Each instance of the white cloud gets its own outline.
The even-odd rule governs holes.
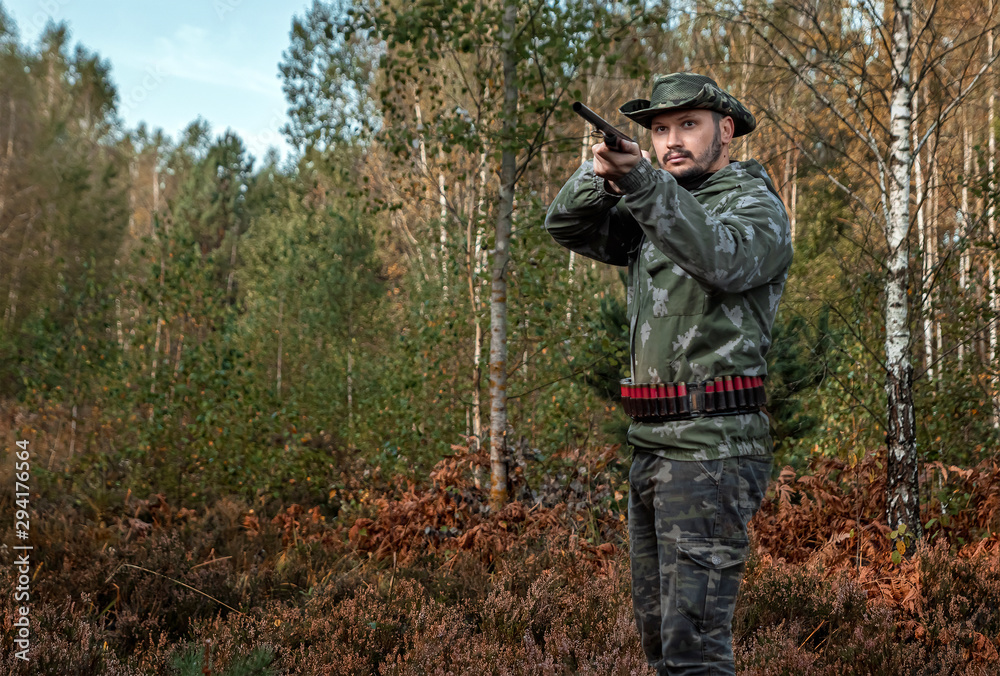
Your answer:
[[[237,60],[240,55],[239,51],[227,48],[226,41],[213,40],[210,34],[205,28],[185,24],[181,26],[169,37],[159,37],[154,42],[154,55],[151,59],[161,71],[174,78],[260,94],[279,102],[284,100],[276,73],[266,73],[254,68],[241,65]]]

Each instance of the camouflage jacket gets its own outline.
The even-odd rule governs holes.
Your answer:
[[[631,371],[635,383],[694,382],[727,375],[766,375],[765,357],[771,343],[771,330],[792,257],[790,225],[783,205],[763,167],[756,161],[735,162],[713,174],[691,193],[680,187],[670,174],[644,161],[616,184],[626,195],[607,193],[603,180],[594,174],[592,161],[584,164],[564,186],[547,211],[546,228],[558,243],[580,254],[613,265],[628,266],[628,314],[630,323]],[[659,423],[631,423],[628,440],[634,447],[673,459],[708,459],[771,453],[768,418],[763,412]]]

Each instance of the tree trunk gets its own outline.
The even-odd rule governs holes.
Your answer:
[[[7,303],[4,316],[4,327],[11,331],[15,323],[19,290],[20,276],[23,268],[26,263],[26,257],[30,248],[34,217],[28,219],[22,242],[10,279]]]
[[[440,209],[439,236],[439,244],[441,257],[440,264],[442,277],[443,295],[446,300],[448,295],[446,246],[447,238],[444,222],[446,216],[445,179],[443,172],[439,172],[437,190]],[[430,178],[426,147],[423,131],[422,112],[419,96],[415,96],[414,111],[418,133],[419,167],[422,178],[429,180]],[[437,262],[437,252],[431,246],[429,251],[432,262]],[[442,158],[439,149],[439,162]],[[428,187],[428,196],[432,188]]]
[[[158,317],[156,321],[156,328],[151,367],[151,381],[150,394],[155,394],[158,364],[158,359],[161,340],[161,332],[163,323],[163,319]]]
[[[490,369],[491,421],[490,456],[491,474],[490,508],[497,511],[508,501],[507,420],[506,368],[507,364],[507,317],[506,280],[512,222],[515,183],[516,161],[514,142],[517,120],[518,89],[516,79],[516,56],[514,38],[517,0],[505,0],[502,33],[504,89],[502,148],[500,179],[500,201],[497,219],[492,277]]]
[[[968,180],[971,174],[971,154],[970,137],[967,118],[967,108],[963,108],[963,176],[961,192],[961,218],[956,233],[961,250],[959,264],[959,290],[963,300],[967,297],[969,284],[970,251],[969,246],[971,229]],[[960,336],[957,353],[960,368],[964,367],[965,353],[965,342],[964,335]]]
[[[996,291],[996,274],[995,253],[989,251],[988,255],[989,331],[989,347],[988,362],[991,368],[996,364],[998,335],[997,322],[1000,317],[1000,307],[998,295]],[[996,99],[996,82],[991,65],[987,80],[989,92],[988,103],[988,165],[987,169],[988,183],[986,194],[992,197],[994,188],[992,183],[995,169],[996,143],[995,113]],[[1000,398],[998,398],[998,382],[995,375],[991,379],[991,392],[993,403],[993,426],[1000,429]],[[989,238],[991,242],[995,240],[996,232],[995,214],[992,206],[987,206]],[[994,36],[992,28],[987,35],[988,59],[991,64],[994,58]],[[994,17],[995,1],[990,1],[990,16]]]
[[[177,342],[177,348],[173,376],[175,383],[180,371],[184,337],[184,331],[183,333],[184,324],[182,324],[182,328],[179,334]]]
[[[886,388],[888,409],[887,449],[888,453],[887,512],[888,523],[895,529],[902,523],[918,538],[920,533],[918,474],[912,389],[912,369],[908,320],[908,234],[910,213],[909,196],[912,161],[910,144],[912,88],[910,74],[910,43],[913,22],[911,0],[896,0],[892,41],[894,80],[890,118],[891,146],[889,188],[889,219],[886,230],[888,249],[888,270],[885,284],[886,302]]]
[[[235,221],[232,228],[232,242],[230,262],[230,268],[227,281],[227,298],[229,298],[230,302],[236,302],[232,295],[235,269],[237,257],[238,230],[238,226]]]
[[[752,33],[748,26],[744,34],[744,39],[750,43],[748,49],[748,58],[746,58],[742,66],[742,74],[740,88],[740,101],[747,101],[747,84],[750,80],[750,69],[755,59],[755,46],[752,40]],[[740,161],[749,161],[751,154],[751,137],[748,135],[741,138]]]
[[[155,226],[153,229],[154,238],[160,247],[160,255],[159,297],[157,303],[158,309],[156,323],[156,332],[152,358],[151,373],[151,382],[150,395],[155,394],[159,350],[160,348],[161,332],[164,321],[164,316],[163,299],[165,283],[165,262],[167,254],[168,243],[165,238],[161,240]],[[154,212],[154,223],[158,223]],[[151,411],[150,419],[152,419],[154,413]]]
[[[352,341],[349,331],[348,338],[348,347],[346,356],[347,360],[346,376],[347,396],[348,422],[348,430],[350,438],[349,447],[352,450],[355,446],[355,430],[353,394],[353,348]]]
[[[130,236],[136,237],[135,222],[136,200],[136,193],[138,189],[138,169],[136,156],[133,154],[129,162],[128,206],[129,211],[128,220],[128,231]]]
[[[482,347],[482,327],[480,319],[480,294],[479,289],[480,243],[479,223],[483,215],[483,200],[485,192],[486,173],[484,164],[480,172],[480,176],[478,204],[473,212],[471,208],[467,222],[466,239],[467,254],[466,259],[468,288],[471,320],[473,324],[474,338],[472,349],[472,375],[471,379],[472,401],[470,416],[470,451],[478,452],[482,437],[481,390],[481,364],[480,355]]]
[[[69,462],[73,457],[75,450],[75,443],[77,424],[78,409],[76,404],[73,404],[71,411],[71,435],[68,456],[64,465],[64,469],[69,466]]]
[[[0,218],[2,218],[6,203],[6,181],[13,155],[13,142],[15,115],[16,111],[15,100],[12,96],[9,102],[10,121],[8,127],[9,129],[7,137],[6,150],[2,162],[0,162]]]
[[[484,272],[485,264],[485,254],[483,250],[484,232],[481,223],[485,222],[487,212],[485,211],[487,178],[487,154],[484,150],[480,157],[479,197],[477,210],[478,220],[475,236],[475,246],[473,303],[476,309],[474,317],[475,325],[474,351],[475,355],[473,412],[473,433],[477,437],[476,450],[478,451],[485,435],[483,430],[482,415],[481,388],[483,369],[481,354],[484,340],[481,314],[482,306],[482,287],[479,281]],[[477,485],[481,484],[481,468],[477,465],[474,473]]]
[[[931,204],[931,216],[929,227],[928,240],[931,252],[931,265],[933,270],[939,263],[939,256],[938,247],[940,230],[939,226],[941,198],[940,164],[937,157],[936,146],[930,152],[930,169],[931,179],[928,193],[932,195]],[[939,358],[944,354],[943,335],[936,313],[939,306],[937,291],[932,293],[932,303],[935,309],[935,313],[931,323],[931,329],[935,342],[935,351]],[[943,368],[943,363],[937,372],[937,378],[940,382]]]
[[[784,177],[784,183],[782,191],[782,196],[785,202],[790,222],[790,234],[793,245],[796,238],[796,225],[795,212],[797,195],[796,190],[797,156],[798,152],[796,146],[790,142],[785,158]]]
[[[121,297],[116,295],[115,302],[116,330],[117,332],[117,341],[119,349],[119,363],[121,362],[121,356],[125,350],[125,344],[123,326],[121,304]]]
[[[443,169],[444,161],[443,154],[439,147],[437,156],[439,164],[437,189],[439,206],[439,240],[441,259],[442,283],[442,292],[443,300],[447,303],[449,297],[448,276],[448,258],[447,245],[448,239],[446,225],[448,215],[446,191],[446,181]]]
[[[573,301],[572,284],[574,276],[575,260],[575,251],[569,251],[567,271],[571,290],[567,298],[566,321],[567,325],[572,325],[573,307]],[[580,165],[586,162],[591,145],[590,126],[589,122],[583,121],[584,133],[582,137],[580,151]],[[590,98],[592,79],[588,78],[587,83],[584,87],[585,95],[584,105],[590,106],[591,102]]]
[[[283,293],[279,296],[278,323],[277,329],[278,337],[276,368],[276,396],[281,402],[282,379],[283,345],[283,317],[284,295]]]
[[[793,244],[796,237],[797,213],[797,182],[798,160],[799,153],[797,148],[794,149],[791,179],[790,222],[790,234]]]
[[[154,220],[159,208],[159,202],[160,184],[158,168],[158,149],[154,149],[152,161],[152,180],[153,200],[150,226],[152,231],[156,226]]]
[[[915,176],[914,181],[916,193],[915,199],[918,246],[921,252],[921,291],[925,290],[932,283],[931,274],[932,268],[929,241],[925,220],[925,188],[923,178],[921,157],[919,153],[913,158]],[[924,368],[928,380],[932,382],[934,376],[933,361],[934,357],[931,330],[931,316],[933,312],[933,304],[931,300],[931,294],[929,290],[923,298],[921,312],[923,319]],[[912,106],[912,140],[917,141],[919,133],[918,117],[919,111],[919,91],[914,91]]]

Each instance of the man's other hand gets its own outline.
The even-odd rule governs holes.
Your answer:
[[[646,151],[641,151],[637,143],[621,140],[619,152],[609,149],[604,142],[593,146],[594,166],[595,174],[609,182],[617,190],[613,182],[628,174],[643,158],[650,160],[650,154]]]

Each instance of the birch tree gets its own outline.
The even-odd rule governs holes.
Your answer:
[[[911,0],[895,0],[891,39],[892,61],[892,94],[889,123],[891,142],[888,169],[888,215],[885,226],[888,249],[885,289],[886,304],[885,315],[886,392],[888,403],[888,425],[887,434],[888,458],[887,515],[890,526],[897,530],[904,525],[919,537],[921,530],[913,390],[913,374],[909,320],[908,278],[909,268],[910,187],[912,165],[912,149],[910,144],[913,85],[911,75],[913,20]]]
[[[916,211],[911,203],[911,186],[920,151],[958,111],[960,105],[981,82],[994,57],[958,69],[941,90],[947,97],[932,107],[926,100],[920,108],[926,114],[919,135],[914,136],[913,97],[924,81],[937,77],[935,69],[948,61],[957,45],[980,52],[995,17],[978,6],[945,7],[934,1],[915,15],[912,0],[895,0],[884,5],[845,2],[833,5],[794,2],[742,6],[735,12],[762,45],[767,59],[758,65],[781,69],[824,111],[833,132],[820,139],[813,130],[797,128],[778,111],[768,111],[768,115],[812,166],[820,169],[852,202],[861,222],[871,223],[880,236],[876,247],[863,235],[856,240],[881,268],[884,338],[879,356],[869,347],[883,374],[886,410],[882,420],[885,425],[888,479],[886,517],[893,529],[902,524],[914,535],[920,535],[918,468],[913,390],[913,336],[910,280],[920,268],[911,269],[911,222]],[[824,161],[819,155],[839,156],[839,167]],[[931,288],[933,279],[920,279],[922,288]]]
[[[510,0],[465,4],[452,1],[401,7],[378,4],[359,8],[364,20],[357,29],[371,30],[385,42],[386,56],[382,60],[382,102],[386,123],[381,139],[398,154],[408,155],[414,146],[427,145],[426,157],[435,157],[429,146],[441,149],[440,159],[479,173],[483,159],[498,180],[498,194],[490,255],[490,505],[497,509],[508,500],[508,437],[510,429],[507,412],[508,283],[516,259],[511,252],[511,233],[517,218],[515,205],[519,182],[540,156],[551,123],[563,114],[582,65],[595,52],[615,51],[609,47],[628,35],[642,18],[642,4],[631,0],[607,6],[588,3]],[[452,229],[467,233],[470,213],[460,207],[466,201],[457,195],[442,195]],[[423,119],[421,130],[408,125],[406,116],[393,113],[409,108],[407,92],[420,91]]]

